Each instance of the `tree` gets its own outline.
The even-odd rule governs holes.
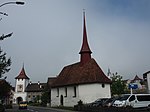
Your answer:
[[[4,77],[3,76],[3,74],[4,74],[10,70],[10,68],[9,68],[11,64],[11,60],[9,57],[7,60],[6,55],[6,53],[2,51],[2,50],[0,46],[0,78]],[[9,95],[11,89],[11,85],[4,79],[0,79],[0,100],[4,101]],[[7,35],[2,34],[4,35],[0,36],[0,41],[4,40],[6,38],[11,36],[13,34],[11,33]]]
[[[112,82],[111,87],[111,91],[112,95],[120,95],[126,92],[125,91],[126,86],[122,79],[122,76],[118,75],[117,71],[115,74],[113,73],[111,78]]]
[[[9,58],[7,59],[6,57],[6,53],[3,52],[0,46],[0,77],[1,79],[2,75],[10,70],[10,68],[9,68],[11,64],[11,59]],[[4,40],[6,38],[11,36],[12,34],[11,32],[10,34],[4,35],[4,33],[1,37],[0,35],[0,41]]]
[[[8,33],[10,34],[4,35],[4,33],[1,37],[0,35],[0,41],[3,40],[8,37],[11,37],[13,33]]]
[[[44,106],[48,105],[46,104],[50,102],[50,93],[47,87],[42,94],[41,99],[41,104]]]
[[[6,80],[2,79],[0,81],[0,99],[4,100],[4,99],[10,95],[9,93],[10,93],[11,86]]]

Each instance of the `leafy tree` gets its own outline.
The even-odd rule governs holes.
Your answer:
[[[47,88],[42,94],[41,99],[41,104],[44,106],[46,106],[50,99],[50,93]]]
[[[0,78],[4,77],[3,76],[3,74],[4,74],[10,70],[10,68],[9,68],[11,64],[11,60],[9,57],[7,60],[6,55],[6,53],[2,51],[1,46],[0,49]],[[11,89],[11,85],[4,79],[0,79],[0,100],[4,100],[7,96],[8,98]],[[4,35],[0,36],[0,41],[4,40],[6,38],[11,36],[13,34],[11,33],[7,35],[2,34]]]
[[[8,96],[11,94],[9,94],[10,92],[11,86],[6,80],[2,79],[0,81],[0,99],[4,99],[3,100]]]
[[[125,91],[126,86],[122,79],[122,76],[118,75],[117,71],[115,74],[113,73],[111,78],[112,82],[111,87],[111,91],[112,95],[120,95],[126,92]]]
[[[3,40],[8,37],[11,37],[13,33],[8,33],[10,34],[4,35],[4,33],[1,37],[0,35],[0,41]]]
[[[11,65],[11,60],[9,57],[7,60],[6,55],[7,54],[3,52],[1,48],[0,46],[0,78],[3,76],[1,75],[9,71],[10,70],[9,66]],[[10,34],[4,35],[4,33],[1,37],[0,35],[0,41],[4,40],[6,38],[11,36],[12,34],[11,32]]]

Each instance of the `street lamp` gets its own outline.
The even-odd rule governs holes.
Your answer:
[[[18,1],[14,2],[7,2],[0,5],[0,7],[5,6],[3,5],[12,4],[22,5],[26,4],[22,1]]]
[[[22,5],[26,4],[22,1],[18,1],[14,2],[7,2],[0,5],[0,7],[1,7],[8,4],[13,4]],[[0,14],[7,16],[8,16],[8,14],[3,12],[0,12]],[[2,19],[1,17],[0,20]]]

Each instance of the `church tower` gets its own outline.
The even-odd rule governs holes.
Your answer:
[[[92,53],[89,46],[87,38],[86,25],[85,16],[85,12],[83,12],[83,17],[84,15],[83,19],[84,17],[83,24],[83,40],[81,49],[79,53],[80,55],[80,62],[82,65],[90,60],[91,60],[91,53]]]
[[[25,71],[24,66],[23,66],[21,71],[17,77],[15,78],[16,80],[15,90],[14,99],[14,103],[19,103],[21,101],[26,101],[27,92],[26,94],[25,89],[26,88],[28,83],[29,83],[29,78],[26,74]]]

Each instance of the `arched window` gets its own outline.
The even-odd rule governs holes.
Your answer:
[[[102,87],[103,88],[105,88],[105,84],[103,82]]]

